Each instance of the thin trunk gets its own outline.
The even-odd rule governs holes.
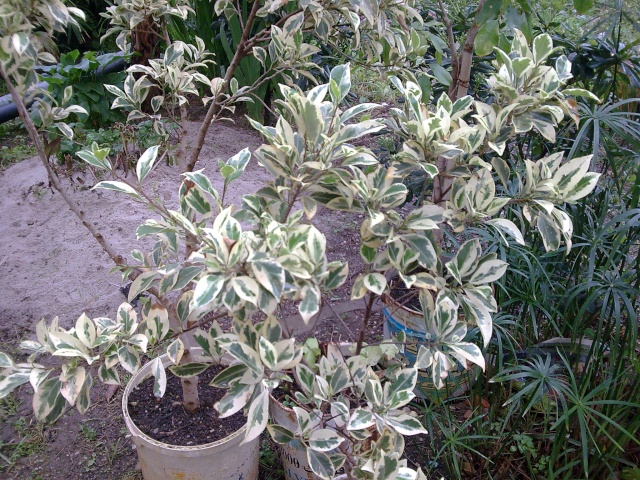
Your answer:
[[[4,69],[0,65],[0,75],[4,80],[18,112],[34,144],[39,157],[46,171],[50,183],[65,201],[71,210],[78,218],[100,245],[105,253],[110,257],[117,266],[125,266],[125,260],[103,236],[88,219],[83,211],[80,207],[68,194],[64,189],[59,177],[50,165],[44,146],[36,128],[29,115],[23,100],[14,87]]]
[[[443,1],[439,1],[443,22],[446,28],[451,55],[452,69],[452,82],[448,91],[448,95],[453,102],[467,95],[470,81],[475,39],[480,28],[476,21],[477,14],[482,10],[486,0],[479,0],[472,25],[468,32],[460,52],[457,51],[452,26]],[[443,205],[449,197],[451,186],[453,181],[447,174],[455,165],[455,160],[438,157],[437,166],[440,173],[434,180],[433,201],[438,204]]]
[[[201,151],[203,147],[205,138],[209,128],[214,119],[220,110],[220,105],[224,94],[240,62],[248,53],[247,42],[258,10],[262,2],[259,0],[255,0],[243,31],[239,44],[232,60],[225,74],[223,87],[220,94],[213,100],[206,114],[198,133],[195,148],[190,152],[186,167],[188,171],[193,171],[198,160]]]
[[[480,27],[476,21],[477,15],[482,9],[486,0],[479,0],[477,9],[475,13],[473,22],[468,32],[460,53],[458,61],[457,78],[454,77],[453,79],[450,97],[454,101],[467,95],[470,82],[471,70],[473,57],[474,43]]]
[[[199,379],[198,375],[186,378],[182,378],[181,381],[183,396],[183,407],[187,413],[192,414],[199,410],[200,404],[198,389]],[[184,353],[180,362],[182,364],[187,364],[195,361],[191,352],[191,349],[196,346],[193,336],[191,332],[181,334],[180,338],[183,342],[185,347]]]
[[[448,95],[453,101],[455,81],[459,75],[458,71],[459,67],[458,62],[458,56],[456,44],[451,21],[450,20],[447,13],[446,8],[442,0],[438,0],[444,25],[446,29],[450,52],[450,56],[452,68],[452,79],[453,79],[448,92]]]

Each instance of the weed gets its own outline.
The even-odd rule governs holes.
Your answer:
[[[4,420],[8,417],[16,415],[18,410],[19,401],[13,393],[1,399],[0,400],[0,419]]]
[[[267,438],[264,438],[261,443],[259,463],[261,473],[260,478],[264,480],[281,480],[284,476],[284,471],[281,464],[275,444]]]
[[[0,443],[0,458],[7,464],[0,466],[0,471],[7,469],[14,465],[17,460],[21,458],[28,457],[43,450],[45,446],[45,441],[42,429],[42,425],[38,424],[34,425],[27,423],[26,417],[21,417],[14,423],[13,427],[17,435],[20,440],[18,442]]]
[[[395,94],[391,87],[384,77],[372,75],[370,70],[354,66],[351,73],[352,76],[353,92],[357,97],[359,103],[366,103],[370,102],[375,103],[395,103]]]
[[[79,429],[80,427],[80,432],[84,439],[90,442],[95,442],[97,438],[97,434],[96,429],[84,423],[81,423]]]
[[[0,147],[0,170],[6,168],[11,165],[19,162],[25,159],[36,155],[36,151],[34,146],[30,144],[20,144],[10,147],[6,145]],[[23,140],[27,141],[26,138]]]

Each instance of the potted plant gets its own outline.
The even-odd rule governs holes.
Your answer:
[[[251,447],[265,429],[284,447],[304,452],[310,472],[321,478],[425,478],[402,460],[404,436],[426,432],[409,407],[420,371],[428,368],[433,382],[439,389],[451,370],[475,364],[484,369],[485,358],[473,335],[486,347],[492,335],[491,313],[497,310],[491,287],[509,265],[483,250],[481,241],[473,235],[451,248],[442,241],[443,229],[461,235],[471,223],[498,229],[524,244],[524,237],[516,225],[498,215],[507,205],[521,208],[525,219],[538,230],[548,250],[558,249],[563,239],[570,249],[571,219],[557,206],[584,197],[594,188],[598,174],[588,172],[589,157],[564,162],[560,153],[516,163],[509,155],[509,140],[534,128],[551,141],[564,114],[575,115],[572,96],[591,94],[579,89],[561,89],[570,76],[570,62],[561,55],[553,68],[546,63],[554,49],[548,34],[535,38],[531,49],[522,34],[516,30],[509,53],[496,48],[497,72],[488,79],[496,100],[490,106],[466,96],[453,101],[444,94],[431,106],[422,103],[423,91],[410,72],[403,72],[407,80],[390,79],[405,99],[405,110],[395,110],[389,122],[368,118],[376,104],[344,105],[351,86],[349,64],[333,67],[328,83],[304,90],[292,84],[281,85],[276,126],[250,121],[266,141],[254,154],[256,161],[271,174],[272,180],[234,206],[227,205],[225,192],[251,159],[247,148],[220,165],[224,191],[216,191],[207,175],[194,169],[202,148],[202,136],[191,150],[183,135],[176,155],[183,177],[176,211],[145,193],[144,180],[163,156],[155,146],[144,152],[137,161],[135,180],[122,178],[109,162],[109,151],[94,144],[77,155],[108,178],[93,187],[120,192],[149,207],[156,215],[138,228],[138,236],[156,239],[151,252],[133,251],[134,265],[113,254],[125,277],[132,279],[129,301],[144,292],[153,297],[142,307],[140,323],[132,306],[123,303],[114,320],[81,316],[71,330],[39,322],[36,340],[23,344],[34,353],[26,363],[17,364],[1,353],[0,396],[29,381],[35,389],[34,410],[39,419],[60,417],[67,402],[85,412],[90,400],[91,373],[83,364],[100,365],[96,374],[105,383],[118,382],[117,365],[137,376],[143,353],[151,357],[142,373],[153,376],[153,394],[162,397],[167,381],[166,366],[182,380],[185,410],[199,409],[198,376],[220,362],[229,364],[210,383],[228,391],[214,406],[223,418],[242,411],[248,420],[240,443]],[[163,134],[162,108],[180,122],[186,122],[185,95],[197,93],[196,83],[206,83],[212,94],[200,134],[204,135],[210,123],[252,91],[233,82],[233,62],[226,77],[207,81],[196,69],[207,58],[203,46],[172,42],[161,59],[130,68],[124,89],[108,87],[117,97],[113,107],[128,109],[130,121],[149,117]],[[319,312],[324,293],[342,285],[348,278],[348,264],[328,260],[326,239],[313,224],[319,207],[361,213],[360,252],[365,268],[355,276],[351,298],[364,299],[366,307],[357,340],[345,352],[330,344],[323,353],[290,337],[278,310],[284,301],[294,301],[305,324]],[[271,74],[299,73],[315,47],[304,41],[301,30],[312,29],[324,40],[343,14],[330,6],[300,5],[296,11],[285,13],[264,39],[268,48],[259,47],[262,31],[250,38],[250,20],[237,53],[256,56]],[[388,291],[387,276],[392,272],[418,292],[423,340],[412,338],[401,328],[393,338],[375,345],[364,343],[374,301]],[[354,140],[389,127],[405,137],[402,153],[389,167],[382,166],[368,148],[354,145]],[[406,207],[407,189],[402,180],[416,168],[439,183],[439,198]],[[10,85],[6,66],[12,61],[23,62],[22,34],[3,31],[4,38],[15,38],[0,71]],[[374,27],[379,19],[369,9],[350,5],[352,29]],[[44,108],[43,123],[69,133],[61,117],[73,111]],[[58,377],[35,360],[40,353],[66,358]],[[414,13],[408,5],[387,5],[377,13],[395,19]],[[279,2],[253,3],[251,17],[281,11]],[[420,51],[420,40],[406,35],[393,41],[406,43],[408,53]],[[23,108],[21,113],[47,166],[46,153]],[[166,93],[152,97],[150,114],[141,107],[153,87]],[[375,41],[387,47],[396,30],[383,30]],[[233,5],[223,0],[215,5],[220,14],[232,14]],[[412,347],[416,358],[409,364],[397,355]],[[281,419],[285,399],[294,417]],[[214,319],[225,316],[231,321],[224,329]],[[93,232],[106,250],[110,247],[99,233]],[[497,195],[496,180],[503,184],[502,194]],[[10,86],[18,105],[19,93]],[[478,327],[472,335],[467,325]]]

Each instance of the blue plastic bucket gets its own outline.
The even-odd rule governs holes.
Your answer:
[[[402,355],[409,365],[414,365],[418,350],[418,344],[413,342],[424,342],[426,338],[426,330],[424,325],[422,313],[409,309],[398,304],[391,299],[385,298],[386,305],[382,311],[385,319],[384,326],[384,338],[389,339],[401,332],[405,333],[408,342]],[[458,370],[450,371],[443,388],[437,389],[432,380],[431,369],[420,370],[415,393],[422,398],[434,401],[461,396],[468,391],[471,376],[469,371],[458,363]]]

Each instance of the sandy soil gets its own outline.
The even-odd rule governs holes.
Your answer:
[[[120,290],[120,274],[111,272],[112,262],[68,208],[59,194],[48,187],[45,172],[38,159],[30,159],[12,166],[0,174],[0,210],[2,217],[0,232],[0,350],[14,350],[15,342],[32,334],[35,323],[43,317],[49,320],[56,315],[67,328],[84,311],[90,316],[112,316],[125,299]],[[96,388],[92,410],[84,418],[70,411],[55,426],[36,426],[30,411],[29,395],[25,388],[17,395],[18,405],[0,405],[0,456],[0,476],[5,479],[136,478],[135,453],[126,437],[119,409],[119,393],[107,400],[104,388]],[[117,193],[89,190],[96,180],[91,174],[76,173],[72,177],[73,196],[108,240],[124,255],[141,246],[135,239],[135,228],[150,215],[143,207]],[[219,159],[225,160],[246,146],[253,150],[262,144],[256,132],[228,124],[217,124],[210,128],[200,166],[215,182]],[[353,273],[360,261],[357,251],[357,216],[335,212],[321,211],[319,228],[328,236],[330,258],[349,261]],[[334,310],[325,309],[316,327],[328,339],[348,339],[359,322],[356,303]],[[175,202],[180,179],[174,167],[159,165],[146,181],[153,194],[170,204]],[[252,159],[245,174],[230,193],[232,203],[238,202],[242,194],[256,191],[269,174]],[[349,287],[344,287],[332,294],[332,303],[339,304],[349,299]],[[26,452],[16,458],[6,457],[17,452]],[[373,327],[371,335],[381,330]],[[17,443],[26,448],[16,450]]]

